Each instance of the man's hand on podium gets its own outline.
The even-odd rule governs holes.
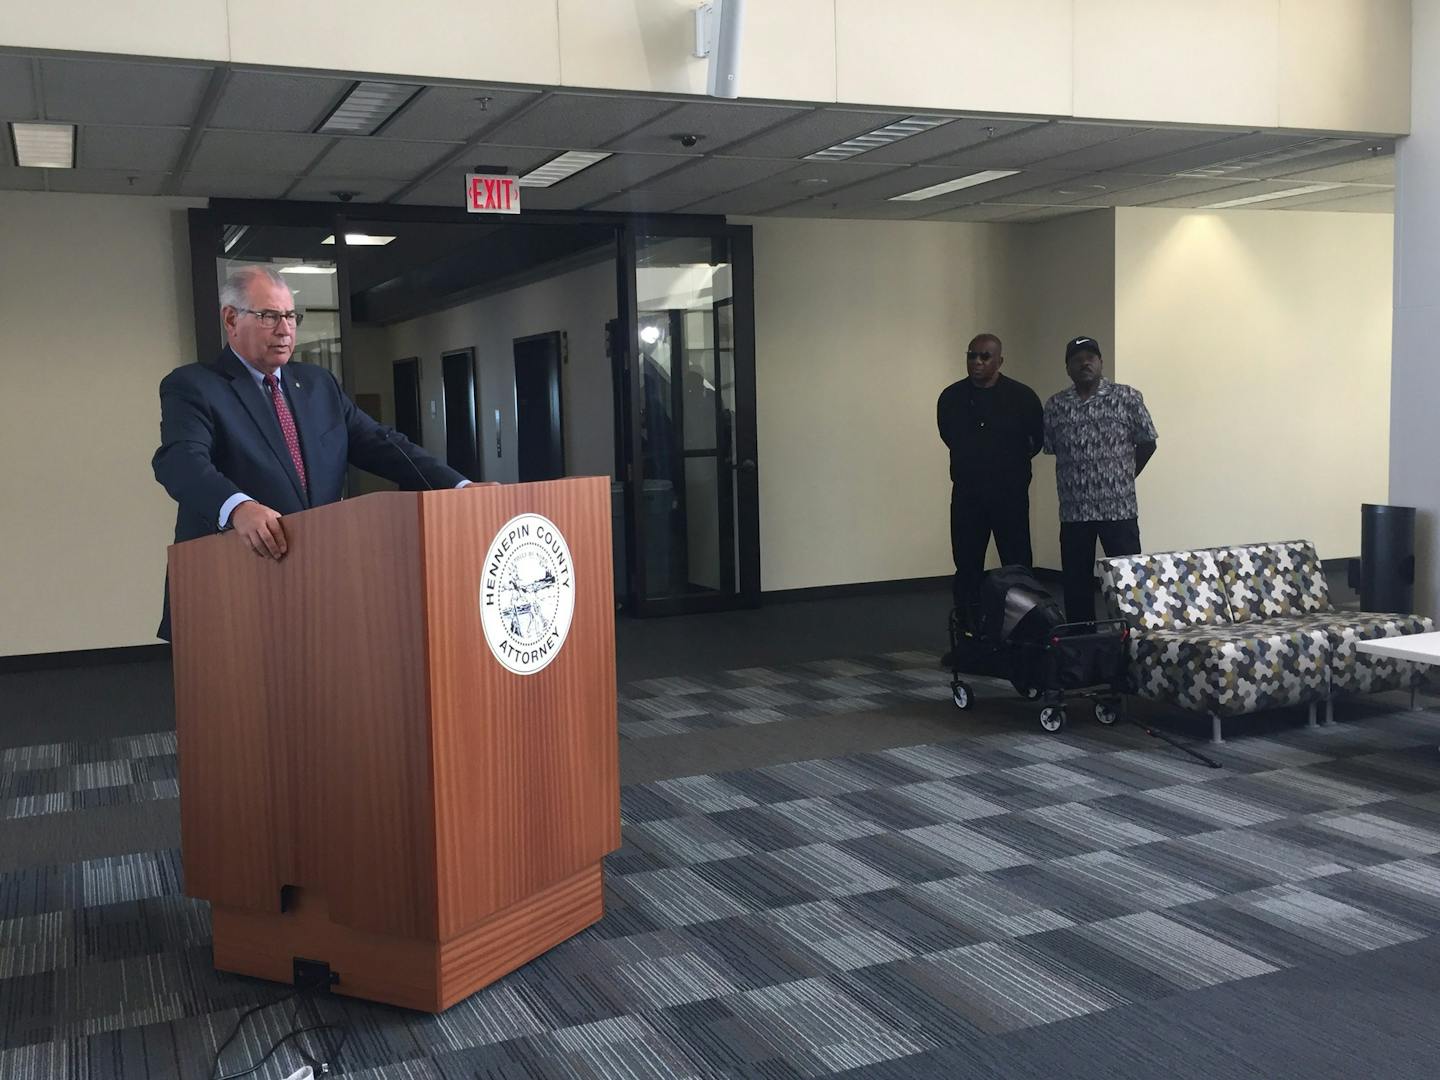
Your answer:
[[[242,503],[232,511],[230,522],[234,532],[242,538],[258,556],[273,558],[278,561],[287,553],[288,546],[281,521],[281,515],[272,509],[251,499]]]

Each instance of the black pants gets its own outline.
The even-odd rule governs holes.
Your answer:
[[[1094,573],[1096,540],[1100,541],[1107,556],[1138,554],[1141,550],[1138,520],[1133,519],[1087,522],[1062,522],[1060,536],[1063,585],[1067,619],[1072,622],[1090,622],[1096,619]]]
[[[993,533],[1001,565],[1031,566],[1033,561],[1027,487],[1016,490],[973,492],[952,491],[950,522],[953,560],[956,567],[953,589],[955,605],[963,614],[978,597],[980,579],[983,574],[988,546]]]

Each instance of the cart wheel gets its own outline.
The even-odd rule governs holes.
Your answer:
[[[955,706],[962,710],[968,710],[974,702],[970,687],[966,683],[957,680],[952,685],[952,698]]]
[[[1064,708],[1060,706],[1047,706],[1040,711],[1040,726],[1049,733],[1058,733],[1064,725],[1066,717]]]
[[[1094,715],[1097,722],[1107,726],[1115,724],[1118,719],[1118,707],[1114,702],[1097,701],[1094,706]]]

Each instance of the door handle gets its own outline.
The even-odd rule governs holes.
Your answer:
[[[757,468],[756,462],[752,459],[747,458],[738,463],[735,467],[738,471],[754,472]]]

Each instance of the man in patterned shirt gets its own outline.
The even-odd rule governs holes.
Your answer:
[[[1141,552],[1135,480],[1156,449],[1157,432],[1139,390],[1104,380],[1101,348],[1093,338],[1081,336],[1066,343],[1065,364],[1074,386],[1051,397],[1044,407],[1044,452],[1055,456],[1061,527],[1061,560],[1067,618],[1074,623],[1095,620],[1094,569],[1097,538],[1109,557]]]

